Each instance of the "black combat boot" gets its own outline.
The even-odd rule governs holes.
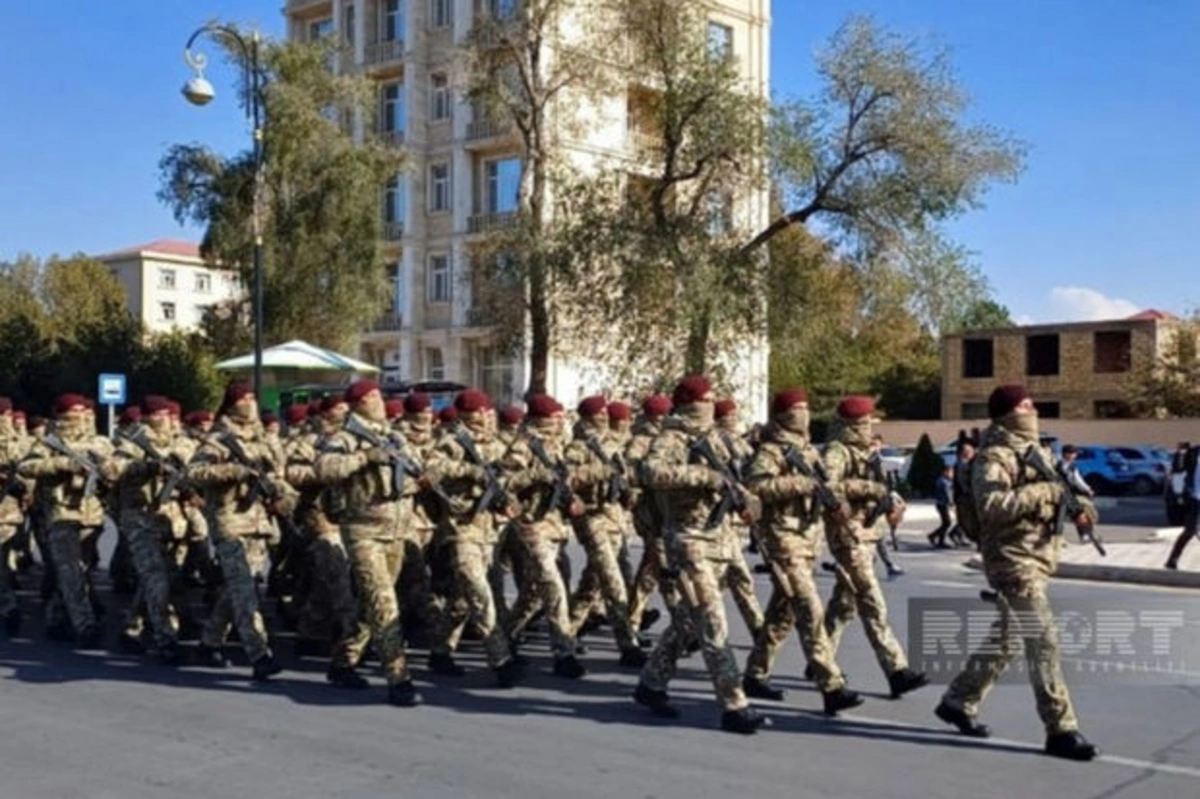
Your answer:
[[[644,632],[650,629],[661,617],[661,612],[655,608],[649,608],[644,611],[638,626],[638,632]]]
[[[429,671],[443,676],[454,677],[460,677],[465,675],[465,669],[454,661],[452,654],[448,653],[437,653],[435,652],[430,654],[428,662]]]
[[[1095,758],[1099,753],[1097,747],[1089,742],[1077,731],[1069,731],[1049,735],[1046,740],[1045,751],[1049,755],[1061,758],[1079,761],[1089,761]]]
[[[177,667],[183,664],[183,653],[177,642],[171,642],[159,648],[157,655],[158,662],[163,666],[172,667]]]
[[[766,717],[751,708],[747,707],[740,710],[723,711],[720,724],[722,730],[729,732],[746,735],[755,734],[760,727],[767,725],[768,721]]]
[[[523,642],[518,642],[515,638],[509,641],[509,648],[512,659],[516,664],[522,667],[527,667],[530,663],[529,658],[519,653],[519,645]]]
[[[666,691],[653,690],[640,681],[633,695],[635,702],[647,708],[656,716],[661,718],[672,719],[680,718],[680,711],[669,703],[669,697]]]
[[[414,707],[422,703],[423,698],[411,680],[389,685],[388,690],[387,702],[393,706],[404,707]]]
[[[743,679],[743,689],[747,696],[754,698],[776,701],[782,701],[786,695],[785,691],[771,685],[768,679],[746,675]]]
[[[619,664],[624,667],[636,668],[640,668],[644,666],[648,659],[648,655],[639,647],[631,647],[622,650],[619,661]]]
[[[583,664],[573,655],[567,655],[567,656],[556,658],[554,662],[553,673],[557,676],[572,679],[577,679],[582,677],[588,672]]]
[[[80,630],[76,635],[76,644],[77,648],[86,650],[97,649],[100,647],[103,637],[103,629],[97,624],[92,624]]]
[[[143,654],[145,651],[145,646],[140,638],[126,631],[122,631],[118,638],[118,648],[121,652],[129,654]]]
[[[977,721],[976,717],[968,714],[963,710],[950,706],[943,700],[935,709],[935,715],[944,722],[956,727],[964,736],[979,738],[990,738],[991,731],[988,726]]]
[[[328,682],[335,687],[358,690],[367,689],[370,685],[368,680],[356,671],[353,666],[341,665],[330,665],[326,677]]]
[[[13,608],[4,616],[4,627],[5,635],[9,638],[16,638],[20,633],[22,618],[18,608]]]
[[[271,677],[278,674],[282,671],[282,667],[271,653],[262,656],[252,664],[252,680],[260,682],[267,681]]]
[[[899,698],[905,694],[920,688],[928,684],[928,677],[923,673],[917,673],[908,668],[902,668],[888,676],[888,680],[892,699]]]
[[[212,668],[227,668],[228,662],[220,648],[216,648],[210,647],[204,644],[199,644],[195,650],[194,661],[196,665]]]
[[[844,687],[822,693],[825,716],[835,716],[839,711],[849,709],[861,705],[864,701],[860,694]]]
[[[507,661],[495,669],[496,680],[498,687],[505,688],[512,688],[519,684],[524,678],[524,667],[513,658]]]

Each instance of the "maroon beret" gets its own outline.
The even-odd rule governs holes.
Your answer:
[[[159,395],[148,395],[143,398],[142,405],[142,411],[147,415],[170,410],[169,401],[166,397]],[[127,410],[136,410],[134,407]]]
[[[513,406],[506,406],[499,414],[500,421],[505,425],[511,427],[516,427],[523,421],[525,414],[519,407]]]
[[[168,410],[171,416],[177,418],[181,418],[183,413],[181,404],[173,400],[168,399]]]
[[[720,419],[732,416],[737,412],[737,405],[735,401],[731,399],[721,399],[715,405],[715,411],[714,415],[716,419]]]
[[[1008,414],[1019,404],[1030,396],[1025,386],[1018,384],[1008,384],[997,387],[990,395],[988,401],[989,416],[993,419],[998,419]]]
[[[88,397],[83,397],[83,404],[86,410],[94,412],[96,405],[96,401]]]
[[[607,413],[608,404],[606,400],[603,396],[596,395],[588,397],[581,401],[578,406],[577,410],[580,415],[589,417],[598,415],[603,412]]]
[[[643,402],[642,407],[644,413],[649,416],[664,416],[670,413],[673,408],[673,404],[671,398],[661,394],[657,394],[646,398]]]
[[[852,395],[844,398],[838,405],[836,410],[838,417],[846,421],[856,421],[870,416],[875,411],[875,403],[871,397],[860,395]]]
[[[202,423],[214,421],[212,412],[205,410],[196,410],[188,413],[185,421],[188,426],[195,426]]]
[[[446,406],[439,414],[439,422],[442,424],[450,424],[454,422],[458,419],[458,409],[454,406]],[[490,407],[490,404],[486,406],[481,406],[471,410],[478,410]]]
[[[398,398],[392,398],[385,401],[385,414],[387,419],[391,420],[395,419],[403,414],[405,409],[405,405],[404,401]]]
[[[228,408],[235,404],[247,395],[252,395],[254,392],[250,383],[240,381],[229,384],[225,391],[222,406],[224,408]]]
[[[793,407],[799,404],[808,402],[808,395],[804,389],[787,389],[776,393],[773,397],[771,407],[772,414],[785,413]]]
[[[287,407],[285,413],[285,417],[289,426],[294,426],[302,424],[307,420],[309,408],[306,404],[294,404]]]
[[[11,399],[7,397],[0,396],[0,413],[10,413],[13,409],[13,405]]]
[[[458,411],[465,413],[475,412],[492,408],[492,400],[486,392],[476,389],[467,389],[458,394],[453,407]]]
[[[432,405],[431,399],[428,394],[421,392],[414,392],[405,397],[403,402],[404,410],[408,413],[418,413],[429,410]]]
[[[355,381],[349,386],[345,393],[345,401],[352,405],[356,404],[372,391],[379,391],[380,387],[377,381],[369,378],[364,378]]]
[[[277,424],[280,423],[280,418],[274,411],[266,410],[261,413],[260,418],[263,425]]]
[[[61,415],[76,407],[88,408],[87,399],[81,395],[73,393],[67,393],[58,397],[54,404],[54,411],[56,415]]]
[[[120,415],[119,422],[124,425],[132,424],[138,422],[142,419],[142,410],[137,406],[129,406],[124,409]]]
[[[624,421],[629,420],[632,416],[632,409],[628,404],[617,401],[609,403],[607,410],[610,420]]]
[[[322,413],[328,413],[339,405],[348,403],[347,399],[343,395],[335,394],[330,394],[322,398],[320,402],[320,409]]]
[[[307,415],[310,419],[319,416],[322,409],[320,400],[311,400],[306,407]]]
[[[674,407],[686,405],[699,401],[713,390],[709,379],[699,375],[692,375],[683,378],[675,388],[672,398]]]
[[[26,416],[25,411],[17,409],[12,411],[12,415],[14,420],[25,420]]]
[[[529,396],[528,401],[528,413],[531,418],[547,418],[563,411],[563,407],[559,402],[549,395],[545,394],[534,394]]]

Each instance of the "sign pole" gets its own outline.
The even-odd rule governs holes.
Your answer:
[[[108,428],[107,433],[108,438],[112,439],[114,435],[114,406],[110,403],[107,407],[107,418],[108,416],[107,425]]]

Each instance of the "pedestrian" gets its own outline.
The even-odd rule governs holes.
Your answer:
[[[943,463],[943,468],[935,483],[934,494],[934,504],[940,520],[939,527],[927,535],[930,545],[936,548],[950,548],[946,542],[947,534],[954,528],[954,522],[952,514],[953,494],[953,478],[954,470],[952,466]]]
[[[1183,478],[1182,494],[1184,501],[1184,510],[1183,529],[1174,543],[1164,568],[1177,569],[1179,559],[1185,547],[1197,534],[1200,523],[1200,469],[1197,464],[1200,459],[1200,445],[1189,448],[1181,460]]]

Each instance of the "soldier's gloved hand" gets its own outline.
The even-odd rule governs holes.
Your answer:
[[[367,450],[367,457],[368,463],[375,465],[381,465],[390,463],[392,459],[389,453],[383,447],[375,447]]]
[[[724,489],[726,483],[724,475],[720,472],[713,469],[708,469],[708,487],[715,491],[720,491]]]

